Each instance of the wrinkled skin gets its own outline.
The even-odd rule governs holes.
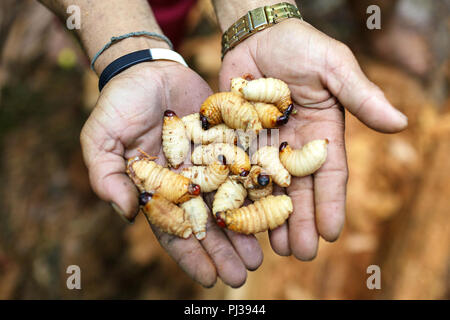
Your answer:
[[[263,75],[282,79],[289,84],[298,112],[282,130],[281,139],[286,140],[295,148],[310,140],[325,137],[330,140],[328,161],[313,177],[295,178],[287,191],[294,201],[294,211],[287,224],[271,232],[270,237],[273,250],[281,255],[294,254],[297,258],[307,260],[315,257],[319,234],[329,241],[336,240],[344,222],[345,188],[347,177],[347,169],[344,145],[344,123],[343,112],[335,97],[349,110],[370,127],[383,132],[395,132],[404,128],[407,122],[384,98],[381,92],[365,78],[349,50],[305,23],[292,18],[246,39],[225,56],[220,76],[221,90],[228,90],[230,78],[251,72],[256,78]],[[174,62],[159,61],[138,64],[126,70],[112,79],[103,90],[96,106],[82,130],[81,141],[85,162],[88,167],[91,185],[100,198],[113,204],[113,208],[131,222],[138,213],[138,191],[125,173],[125,159],[137,155],[137,147],[163,160],[161,144],[162,119],[165,109],[172,109],[180,117],[198,111],[201,104],[212,92],[208,86],[195,72]],[[174,259],[194,280],[207,287],[214,285],[218,276],[227,284],[233,287],[241,286],[245,282],[247,271],[256,269],[262,262],[262,252],[255,237],[243,235],[220,229],[210,216],[206,240],[198,241],[193,237],[185,241],[166,234],[152,227],[155,234],[161,244]],[[210,205],[212,200],[210,195],[205,201]]]
[[[103,90],[96,106],[86,123],[81,134],[81,141],[85,162],[88,167],[91,185],[100,198],[111,203],[127,220],[132,221],[138,213],[138,191],[125,172],[126,166],[125,159],[138,155],[137,148],[141,148],[153,156],[158,156],[157,162],[164,164],[161,142],[162,122],[164,111],[168,109],[175,111],[179,117],[198,111],[200,105],[212,92],[206,83],[193,71],[177,63],[160,61],[140,64],[128,69],[112,79]],[[221,230],[211,217],[208,223],[208,234],[205,240],[199,241],[192,236],[186,241],[159,231],[152,227],[156,237],[169,254],[194,280],[207,287],[213,286],[218,275],[227,284],[233,287],[241,286],[246,281],[246,269],[255,269],[262,263],[262,253],[255,237],[246,237]]]
[[[312,260],[317,254],[319,235],[328,241],[335,241],[341,232],[345,218],[345,203],[348,174],[344,138],[344,107],[369,127],[381,132],[390,133],[401,131],[407,124],[407,118],[391,106],[379,89],[365,77],[351,51],[343,44],[330,38],[305,22],[295,19],[289,19],[253,35],[228,52],[224,58],[220,75],[220,90],[229,90],[231,79],[248,73],[257,78],[265,76],[281,79],[288,84],[298,113],[291,116],[287,125],[280,128],[280,142],[287,141],[295,149],[312,140],[328,138],[330,142],[328,148],[328,159],[314,175],[300,178],[292,177],[292,184],[285,190],[278,189],[278,193],[287,193],[293,199],[294,211],[286,224],[270,232],[270,240],[273,250],[280,255],[292,255],[302,260]]]

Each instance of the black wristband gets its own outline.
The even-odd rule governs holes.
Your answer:
[[[99,81],[99,91],[101,91],[106,84],[115,76],[121,72],[133,66],[142,62],[153,61],[153,58],[150,49],[146,49],[130,53],[115,60],[111,63],[105,68],[100,76]]]

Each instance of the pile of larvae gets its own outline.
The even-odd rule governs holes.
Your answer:
[[[277,146],[265,146],[257,149],[250,159],[247,150],[252,140],[263,128],[272,129],[286,124],[294,108],[288,84],[278,79],[270,78],[251,79],[253,78],[232,78],[230,92],[219,92],[208,97],[201,106],[200,112],[179,118],[171,109],[164,112],[162,135],[162,148],[168,164],[168,169],[154,162],[155,158],[141,151],[141,155],[128,159],[127,172],[140,191],[139,204],[150,223],[167,233],[183,238],[189,238],[193,232],[197,239],[202,240],[207,236],[206,224],[209,212],[201,194],[216,191],[212,205],[213,216],[219,226],[244,234],[252,234],[274,229],[282,225],[293,211],[293,205],[290,197],[286,195],[272,196],[273,182],[283,188],[290,186],[292,175],[298,177],[310,175],[320,168],[327,158],[327,139],[311,141],[299,149],[292,149],[286,141]],[[191,141],[195,146],[191,154],[192,166],[184,168],[178,173],[174,171],[183,164],[191,149]],[[243,207],[244,201],[248,197],[253,203]],[[256,135],[239,135],[238,132],[254,133]]]

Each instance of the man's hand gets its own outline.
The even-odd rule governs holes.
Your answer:
[[[175,62],[159,61],[138,64],[126,70],[112,79],[104,88],[94,110],[82,130],[81,141],[85,162],[88,168],[92,187],[99,197],[108,202],[127,220],[132,221],[138,212],[138,191],[125,173],[126,165],[125,159],[138,155],[137,148],[141,148],[150,154],[159,157],[158,162],[164,165],[161,144],[161,137],[163,114],[166,109],[174,110],[180,117],[198,111],[200,105],[212,92],[206,83],[193,71]],[[246,278],[246,269],[255,269],[262,263],[262,252],[255,238],[229,233],[228,237],[215,223],[211,216],[207,228],[207,238],[200,242],[193,237],[185,240],[163,233],[152,226],[156,236],[161,244],[181,267],[195,280],[207,287],[214,285],[217,273],[226,284],[235,287],[242,285]]]
[[[344,141],[344,107],[369,127],[380,132],[391,133],[403,130],[407,125],[407,118],[391,106],[379,88],[369,81],[362,72],[351,51],[344,45],[320,32],[307,23],[297,19],[289,19],[253,35],[228,52],[224,58],[220,76],[220,91],[230,90],[230,79],[248,73],[256,78],[269,77],[281,79],[288,84],[298,113],[291,116],[288,124],[280,128],[280,142],[287,141],[295,149],[314,139],[329,138],[328,155],[326,162],[314,175],[300,178],[293,177],[292,182],[285,192],[293,199],[294,211],[286,224],[271,232],[270,239],[273,250],[280,255],[292,255],[302,260],[311,260],[317,254],[319,235],[329,242],[337,239],[343,226],[345,215],[346,186],[348,174]]]

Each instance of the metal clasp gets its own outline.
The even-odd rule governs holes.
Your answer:
[[[255,9],[248,12],[249,21],[251,22],[250,26],[251,30],[249,31],[258,30],[262,27],[266,26],[268,24],[268,20],[266,14],[265,7],[261,7]]]

